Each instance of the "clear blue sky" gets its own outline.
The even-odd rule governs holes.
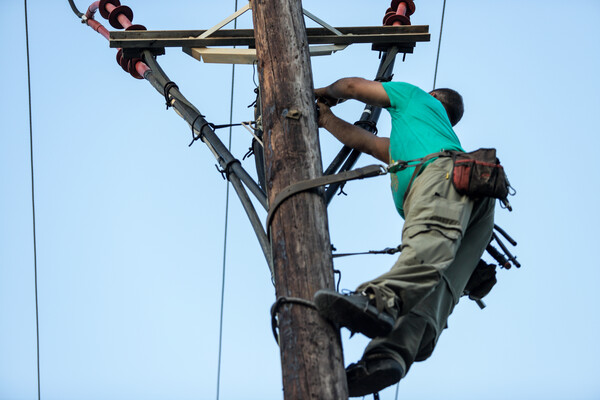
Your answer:
[[[219,322],[223,258],[226,184],[216,170],[213,156],[200,142],[189,148],[190,129],[147,82],[134,80],[121,70],[106,40],[77,20],[66,1],[30,0],[29,7],[38,276],[41,389],[43,399],[216,399]],[[597,342],[600,319],[597,294],[600,275],[595,229],[599,226],[597,156],[599,130],[593,121],[600,111],[600,59],[598,55],[600,4],[597,0],[557,1],[448,1],[437,84],[459,90],[466,100],[466,115],[456,130],[465,148],[496,147],[518,194],[512,201],[515,212],[497,211],[497,222],[520,242],[515,251],[524,268],[499,272],[499,281],[482,312],[473,302],[464,301],[456,308],[432,358],[415,365],[399,387],[401,399],[600,399],[600,347]],[[1,0],[0,14],[3,90],[0,107],[0,400],[37,399],[36,340],[27,79],[23,1]],[[282,399],[279,352],[271,334],[269,309],[275,298],[267,266],[237,197],[231,196],[227,237],[221,399]],[[402,223],[389,196],[388,177],[347,184],[347,195],[335,198],[328,210],[332,242],[341,252],[379,249],[399,244]],[[180,89],[213,123],[228,123],[232,66],[200,63],[175,48],[158,60]],[[126,0],[135,13],[134,21],[156,30],[209,28],[233,12],[235,2]],[[433,41],[417,45],[416,52],[395,67],[395,78],[431,89],[443,1],[418,1],[412,24],[429,25]],[[312,60],[315,85],[322,86],[346,75],[373,78],[379,61],[368,45],[356,45],[332,56]],[[305,8],[335,26],[380,25],[389,1],[304,1]],[[363,256],[335,261],[343,272],[342,287],[351,288],[391,267],[394,256]],[[253,74],[251,65],[235,68],[234,121],[252,120]],[[346,364],[358,360],[367,340],[343,331]],[[240,159],[251,144],[247,131],[233,129],[233,151]],[[324,130],[321,136],[324,163],[328,164],[339,147]],[[359,118],[361,107],[348,101],[336,110],[351,122]],[[382,135],[389,131],[389,117],[383,112],[379,128]],[[382,393],[382,399],[395,399],[395,387]],[[240,19],[240,27],[251,27],[248,14]],[[253,172],[253,158],[243,164]],[[375,161],[364,156],[359,166]],[[77,0],[80,10],[90,4]],[[227,130],[218,133],[227,142]]]

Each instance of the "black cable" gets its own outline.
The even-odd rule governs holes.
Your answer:
[[[444,20],[446,5],[446,0],[444,0],[442,14],[441,21],[440,34],[438,43],[438,47],[436,61],[435,71],[434,75],[433,88],[431,89],[435,89],[436,87],[437,74],[438,70],[439,61],[441,45],[442,36],[443,30]]]
[[[35,303],[36,317],[36,346],[37,368],[37,378],[38,400],[42,399],[41,398],[40,371],[40,351],[39,328],[39,314],[38,291],[37,255],[36,228],[35,203],[34,165],[33,138],[32,113],[30,59],[28,25],[28,18],[27,1],[24,0],[25,27],[26,39],[27,67],[28,91],[29,123],[30,149],[31,190],[32,200],[32,218],[33,240],[34,270]]]
[[[74,3],[74,1],[72,0],[68,0],[71,7],[74,13],[80,18],[82,18],[84,14],[79,11]]]

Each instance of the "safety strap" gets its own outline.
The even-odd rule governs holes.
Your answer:
[[[418,175],[422,169],[425,164],[430,160],[437,157],[446,156],[448,157],[452,155],[449,151],[442,150],[444,151],[430,154],[422,158],[409,161],[406,163],[415,162],[419,162],[418,164],[414,165],[415,169],[408,184],[405,192],[403,201],[405,201],[414,180]],[[391,172],[396,172],[395,170]]]
[[[361,168],[332,175],[327,175],[314,179],[304,180],[288,186],[278,193],[270,207],[268,212],[266,224],[267,228],[267,234],[270,238],[270,228],[275,212],[282,203],[290,197],[298,193],[310,190],[322,186],[340,182],[378,176],[387,174],[388,169],[381,165],[370,165]]]

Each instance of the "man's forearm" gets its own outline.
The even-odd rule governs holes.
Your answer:
[[[345,145],[370,155],[386,163],[389,162],[389,138],[381,138],[376,136],[370,132],[347,122],[330,113],[322,126],[326,129]]]
[[[352,99],[358,100],[367,104],[382,107],[390,107],[390,99],[381,83],[382,82],[370,81],[362,78],[353,77],[349,78],[343,78],[324,88],[314,90],[317,96],[322,96],[326,99],[330,106],[337,104],[339,100]]]

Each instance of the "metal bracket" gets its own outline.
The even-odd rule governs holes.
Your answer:
[[[184,48],[184,52],[199,60],[204,60],[204,62],[242,64],[254,64],[257,60],[256,49],[235,49],[209,48],[203,47],[201,48]],[[252,9],[251,1],[246,5],[211,28],[196,37],[198,39],[205,39],[207,38],[245,13]],[[315,56],[330,55],[338,51],[342,51],[349,46],[347,43],[343,45],[331,45],[309,46],[310,56]],[[303,8],[303,14],[320,25],[338,36],[343,36],[343,33],[308,11]]]
[[[295,109],[289,109],[291,110],[285,109],[282,114],[283,116],[284,117],[290,119],[299,120],[302,114],[299,110]]]

